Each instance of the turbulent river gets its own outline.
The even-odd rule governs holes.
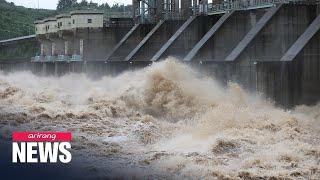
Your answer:
[[[312,107],[304,106],[299,106],[290,111],[276,107],[265,99],[248,93],[235,83],[230,82],[227,87],[223,87],[215,80],[200,73],[186,65],[172,59],[168,59],[143,69],[132,72],[126,72],[116,77],[104,77],[98,80],[92,80],[83,74],[71,74],[60,77],[39,77],[28,72],[19,72],[8,74],[0,74],[0,136],[10,139],[12,131],[18,130],[39,131],[71,131],[73,135],[72,147],[74,152],[85,159],[89,157],[93,161],[88,168],[95,172],[104,171],[104,159],[108,159],[114,171],[127,170],[126,176],[149,178],[169,178],[176,179],[191,178],[236,179],[243,178],[320,179],[320,104]]]

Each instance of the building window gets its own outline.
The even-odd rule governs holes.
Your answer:
[[[88,19],[88,23],[92,23],[92,19]]]
[[[73,24],[75,24],[75,20],[73,18]]]

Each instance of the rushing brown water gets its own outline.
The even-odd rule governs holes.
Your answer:
[[[197,72],[186,65],[181,64],[174,60],[166,60],[141,70],[125,73],[116,77],[105,77],[100,80],[94,81],[81,74],[72,74],[61,77],[38,77],[28,72],[20,72],[7,75],[0,75],[0,129],[1,135],[10,138],[10,132],[14,130],[59,131],[72,131],[74,136],[73,149],[80,154],[89,153],[91,157],[101,158],[106,157],[115,157],[124,161],[131,161],[131,166],[155,170],[151,172],[141,172],[141,177],[163,177],[163,174],[170,174],[172,178],[215,178],[219,179],[260,178],[299,179],[320,179],[320,105],[312,107],[300,106],[289,112],[279,108],[261,98],[249,95],[235,83],[229,83],[228,88],[223,88],[213,79],[202,76]],[[104,168],[100,163],[99,168]]]

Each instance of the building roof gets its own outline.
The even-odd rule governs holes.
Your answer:
[[[50,17],[51,18],[47,18],[43,20],[45,22],[56,21],[56,18]]]
[[[35,24],[43,24],[45,22],[42,20],[38,20],[33,23]]]
[[[50,17],[42,20],[38,20],[33,23],[36,24],[42,24],[46,22],[57,21],[57,19],[64,18],[69,18],[73,15],[95,15],[93,14],[99,15],[103,15],[104,13],[103,11],[93,10],[77,10],[73,11],[69,12],[71,13],[60,14],[54,17]]]
[[[55,15],[56,19],[65,18],[70,18],[71,17],[70,14],[60,14],[56,16]]]
[[[70,14],[73,15],[89,14],[101,14],[101,15],[105,13],[103,11],[93,10],[74,10],[76,11],[71,11]]]

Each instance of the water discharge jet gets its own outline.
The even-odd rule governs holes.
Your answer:
[[[88,153],[97,160],[97,165],[103,169],[105,158],[115,158],[119,166],[128,170],[138,168],[142,170],[151,168],[153,171],[142,173],[140,177],[162,177],[166,175],[178,178],[196,177],[203,178],[289,178],[316,179],[320,177],[319,164],[320,144],[319,131],[320,109],[319,105],[311,107],[305,106],[300,106],[290,112],[277,107],[263,99],[248,93],[235,83],[229,83],[227,87],[223,87],[214,79],[205,76],[188,66],[173,59],[168,59],[140,70],[125,72],[115,77],[104,77],[98,80],[92,80],[83,74],[70,74],[60,77],[39,77],[27,72],[18,72],[0,76],[0,120],[0,128],[1,136],[10,137],[10,132],[14,130],[32,129],[41,130],[71,131],[74,135],[74,146],[77,153]]]

